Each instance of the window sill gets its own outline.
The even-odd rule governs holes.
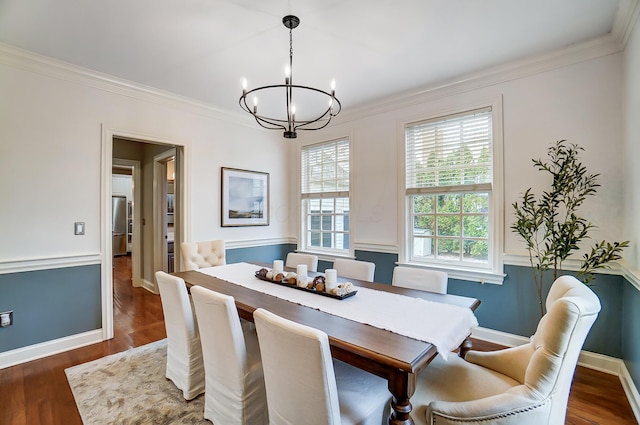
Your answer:
[[[497,273],[492,271],[484,270],[465,269],[433,265],[428,265],[420,263],[404,263],[398,262],[397,265],[409,267],[430,269],[443,271],[447,273],[449,278],[477,282],[483,284],[488,283],[501,285],[506,275],[503,273]]]
[[[354,255],[346,254],[342,254],[329,252],[325,251],[303,250],[296,250],[297,253],[301,253],[314,255],[318,256],[318,260],[325,261],[333,262],[336,258],[355,259]]]

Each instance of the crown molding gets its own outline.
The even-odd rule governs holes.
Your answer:
[[[254,121],[243,114],[218,108],[196,100],[116,77],[45,56],[0,42],[0,63],[37,74],[118,95],[150,103],[181,110],[186,112],[217,119],[253,128]]]
[[[611,32],[613,36],[620,44],[622,49],[625,49],[629,38],[638,20],[638,16],[640,13],[640,0],[621,0],[617,12]]]
[[[455,95],[515,80],[525,77],[569,66],[582,62],[618,53],[623,50],[623,46],[616,36],[610,33],[603,36],[584,42],[572,45],[536,56],[529,57],[488,68],[481,71],[463,75],[408,91],[403,92],[375,103],[345,111],[339,116],[334,119],[336,125],[411,106],[422,103]],[[637,4],[638,0],[626,0]]]

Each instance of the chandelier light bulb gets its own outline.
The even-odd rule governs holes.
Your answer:
[[[257,96],[254,96],[253,101],[253,109],[254,113],[258,113],[257,112],[258,99]]]
[[[244,79],[243,77],[242,82],[243,95],[246,95],[247,85],[247,81],[245,77]]]
[[[288,65],[286,65],[285,68],[285,77],[289,78],[291,75],[291,67]]]
[[[295,119],[296,107],[293,105],[291,105],[291,116],[293,121],[295,121]]]

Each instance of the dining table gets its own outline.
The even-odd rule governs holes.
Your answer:
[[[253,262],[189,271],[171,273],[183,279],[189,288],[195,284],[233,297],[240,317],[253,322],[253,312],[260,307],[295,322],[321,330],[328,335],[332,356],[336,359],[386,379],[391,396],[391,412],[388,421],[389,425],[413,425],[411,397],[415,391],[416,377],[438,354],[437,344],[386,329],[378,324],[373,325],[337,315],[293,301],[291,297],[298,288],[281,288],[286,291],[293,291],[285,297],[271,295],[254,289],[253,285],[265,284],[253,274],[263,267],[269,269],[270,265],[258,262]],[[338,276],[338,283],[351,282],[355,290],[376,295],[396,294],[403,298],[395,297],[401,302],[406,299],[407,304],[417,301],[427,306],[426,311],[441,304],[452,306],[465,315],[476,310],[480,303],[479,299],[449,294],[439,294],[393,286],[388,284],[362,281]],[[405,312],[395,304],[383,307],[376,305],[375,312],[376,321],[384,324],[385,318],[402,319]],[[467,341],[472,329],[466,325],[457,327],[455,336],[460,342]],[[244,279],[236,279],[237,274],[224,274],[224,267],[239,269],[252,273]],[[335,303],[362,301],[366,298],[358,292],[346,299],[330,299]],[[440,327],[446,323],[434,313],[433,317],[427,316],[426,322],[433,321],[432,326]],[[310,279],[323,273],[308,272]],[[446,351],[445,355],[457,355]],[[285,272],[296,270],[285,268]],[[298,355],[292,351],[291,356]]]

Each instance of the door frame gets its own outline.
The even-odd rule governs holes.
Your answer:
[[[135,131],[116,129],[102,123],[101,169],[100,236],[101,279],[102,333],[102,340],[112,339],[114,335],[113,300],[113,268],[111,223],[112,219],[111,203],[112,189],[113,138],[127,139],[143,143],[169,145],[183,148],[180,157],[182,162],[180,167],[176,167],[176,173],[179,173],[180,181],[181,197],[176,206],[180,211],[178,223],[173,222],[175,227],[179,226],[181,230],[176,237],[189,234],[189,222],[186,205],[190,204],[189,198],[190,194],[187,174],[185,170],[189,169],[189,159],[190,155],[189,146],[183,142],[165,137],[140,133]],[[141,270],[141,281],[144,282],[149,279],[155,280],[153,276],[146,276],[144,269],[144,252],[140,257]],[[142,242],[143,232],[140,228],[140,244],[142,250],[143,240]],[[142,222],[141,214],[137,215]],[[139,213],[142,208],[138,208]],[[149,273],[153,275],[153,271]]]
[[[160,270],[167,271],[168,264],[167,257],[167,245],[166,230],[168,226],[167,213],[167,189],[168,185],[167,176],[167,168],[166,164],[171,158],[175,158],[177,149],[172,149],[154,156],[153,193],[153,205],[154,211],[153,228],[154,242],[153,247],[154,257],[153,266],[154,270]],[[174,254],[177,236],[174,231]],[[174,185],[179,184],[178,175],[174,180]],[[177,206],[177,200],[174,196],[174,201]],[[174,219],[174,229],[177,227]]]

